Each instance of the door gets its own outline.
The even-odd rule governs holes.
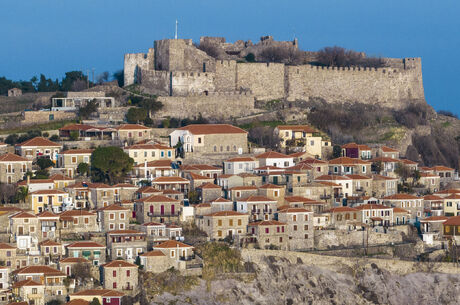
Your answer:
[[[66,266],[66,275],[69,276],[70,276],[70,266]]]
[[[278,177],[276,176],[274,177],[273,178],[273,184],[277,185],[278,183]]]
[[[23,227],[21,226],[19,227],[18,228],[18,235],[23,235],[24,234]]]
[[[161,205],[160,212],[161,215],[164,215],[164,205]]]
[[[175,215],[175,206],[173,203],[171,206],[171,215]]]

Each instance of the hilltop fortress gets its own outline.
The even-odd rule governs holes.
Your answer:
[[[184,104],[182,111],[203,111],[203,106],[211,111],[217,107],[224,107],[235,116],[253,111],[255,101],[284,100],[295,106],[295,101],[308,101],[313,98],[320,98],[332,103],[355,102],[370,104],[378,104],[384,107],[401,108],[411,101],[424,101],[421,58],[384,58],[385,66],[380,68],[358,67],[326,67],[313,64],[316,53],[298,50],[298,41],[276,41],[270,36],[264,36],[256,45],[249,41],[238,41],[234,43],[227,43],[223,37],[200,37],[200,45],[212,46],[214,53],[212,57],[192,43],[192,39],[167,39],[155,41],[154,48],[150,48],[147,53],[124,54],[124,75],[125,85],[139,84],[145,92],[158,95],[166,107],[165,111],[171,111],[170,105]],[[244,57],[251,52],[257,58],[265,48],[280,46],[299,51],[303,57],[302,62],[307,64],[292,64],[269,62],[247,62]],[[239,106],[247,109],[238,109]]]

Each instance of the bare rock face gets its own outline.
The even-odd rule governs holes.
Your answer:
[[[460,274],[420,273],[413,273],[406,275],[396,275],[381,269],[375,264],[364,268],[358,265],[351,267],[345,267],[339,272],[304,264],[299,258],[295,265],[280,257],[267,256],[262,263],[255,265],[255,280],[238,280],[233,278],[216,280],[209,283],[203,281],[197,286],[191,290],[178,295],[164,294],[157,297],[154,304],[249,304],[313,304],[317,305],[334,304],[436,304],[460,304]]]

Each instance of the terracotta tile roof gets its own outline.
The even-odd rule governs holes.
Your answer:
[[[66,194],[68,193],[60,190],[56,190],[50,189],[52,190],[41,190],[35,191],[30,193],[30,195],[47,195],[51,194],[55,195],[62,194]]]
[[[141,256],[151,257],[155,256],[156,257],[158,256],[161,257],[166,255],[161,251],[158,250],[154,250],[140,255]]]
[[[95,150],[93,149],[69,149],[71,150],[61,151],[60,154],[65,154],[63,155],[70,154],[93,154],[91,153]]]
[[[159,150],[173,150],[175,149],[164,145],[158,144],[133,144],[135,145],[128,146],[123,149],[127,150],[131,150],[129,149],[136,150]]]
[[[76,241],[78,242],[73,242],[73,243],[67,246],[67,248],[106,248],[105,246],[95,242],[91,241]]]
[[[236,158],[232,158],[224,161],[225,162],[252,162],[257,161],[254,158],[250,157],[234,157]]]
[[[15,249],[17,248],[13,246],[6,243],[0,243],[0,250],[10,250]]]
[[[230,174],[222,174],[218,176],[218,178],[223,179],[229,178],[234,176],[236,175]]]
[[[64,304],[65,305],[89,305],[90,303],[90,302],[83,299],[74,299]]]
[[[315,200],[313,200],[305,197],[299,196],[286,196],[284,199],[289,202],[301,202],[299,203],[307,202],[311,202]]]
[[[385,146],[381,146],[380,149],[384,152],[399,152],[399,151],[390,147]]]
[[[268,165],[260,167],[253,169],[256,170],[267,170],[281,172],[285,170],[286,169],[278,167],[270,165],[267,166]]]
[[[310,164],[304,163],[299,163],[291,167],[285,168],[288,170],[294,170],[298,171],[305,170],[310,170],[314,168]]]
[[[86,130],[91,129],[96,127],[90,125],[84,124],[70,124],[60,128],[59,129],[59,130],[66,131],[82,130]]]
[[[347,175],[345,176],[354,180],[363,180],[372,179],[372,178],[367,176],[355,174],[349,174],[351,175]]]
[[[411,213],[407,210],[402,208],[396,207],[393,208],[393,213],[407,213],[405,214]]]
[[[235,190],[235,191],[239,190],[243,191],[244,190],[257,190],[259,189],[255,186],[251,186],[253,185],[249,186],[237,186],[229,189],[232,191]]]
[[[191,124],[193,125],[188,125],[184,127],[179,128],[179,130],[188,130],[190,133],[198,135],[215,134],[247,134],[247,131],[229,124]]]
[[[137,268],[138,266],[134,264],[127,262],[123,260],[115,260],[113,261],[102,265],[102,267],[107,268],[130,268],[135,267]]]
[[[212,201],[212,203],[226,203],[231,202],[233,201],[220,197]]]
[[[36,215],[37,217],[42,218],[57,218],[60,216],[49,211],[44,211]]]
[[[145,235],[145,232],[143,232],[135,230],[125,229],[127,230],[113,230],[106,233],[109,235]]]
[[[168,169],[172,167],[172,161],[168,160],[155,160],[153,161],[147,162],[147,167],[162,168],[168,168]],[[134,167],[138,168],[142,168],[145,167],[145,163],[140,163],[134,166]]]
[[[400,163],[401,161],[401,160],[388,157],[377,157],[370,160],[371,162],[375,162],[392,163]]]
[[[112,186],[108,185],[104,183],[88,183],[88,187],[93,189],[104,188],[102,189],[115,188]]]
[[[269,151],[255,156],[255,158],[261,159],[274,158],[285,158],[289,159],[290,157],[291,159],[294,158],[287,155],[277,152],[273,151]]]
[[[61,147],[61,145],[59,144],[42,137],[36,137],[31,139],[30,139],[23,142],[19,144],[16,144],[16,146],[27,147]]]
[[[221,187],[215,184],[211,183],[205,183],[201,185],[196,188],[203,189],[221,189]]]
[[[90,289],[88,290],[80,291],[69,295],[72,296],[90,296],[117,297],[121,297],[125,296],[125,294],[121,292],[113,290],[105,289]]]
[[[64,273],[58,270],[48,266],[44,265],[36,265],[32,266],[29,266],[18,269],[12,272],[15,274],[44,274],[44,276],[66,276]]]
[[[423,199],[428,201],[428,200],[432,201],[430,200],[443,200],[443,198],[439,196],[435,195],[427,195],[423,197]]]
[[[269,184],[265,184],[258,188],[261,189],[280,189],[285,188],[281,186],[268,183]]]
[[[372,149],[368,146],[363,144],[349,143],[348,144],[342,145],[341,148],[345,149],[352,148],[356,148],[362,151],[367,151]]]
[[[364,204],[362,205],[354,207],[359,210],[363,210],[380,209],[391,209],[391,207],[380,204]]]
[[[440,191],[439,191],[434,194],[453,194],[460,193],[460,190],[454,189],[448,189]]]
[[[163,195],[151,195],[151,196],[139,199],[137,202],[144,202],[151,203],[160,202],[158,203],[165,202],[179,202],[179,201]]]
[[[59,214],[59,217],[64,217],[62,216],[69,217],[88,216],[96,216],[96,214],[92,212],[90,212],[86,210],[81,210],[81,209],[79,210],[73,210],[65,211]]]
[[[19,155],[14,154],[10,153],[5,153],[7,154],[0,155],[0,162],[27,162],[28,160],[27,158],[19,156]]]
[[[420,220],[420,222],[424,223],[425,222],[444,222],[449,219],[449,217],[443,216],[431,216]]]
[[[354,158],[344,157],[340,157],[335,159],[329,160],[329,165],[358,165],[356,164],[366,165],[371,164],[368,162],[360,159]]]
[[[419,173],[420,177],[425,177],[440,178],[440,176],[438,175],[426,172],[423,172]]]
[[[90,262],[86,259],[82,257],[67,257],[69,258],[64,258],[60,260],[60,263],[88,263]]]
[[[163,223],[151,222],[147,222],[149,223],[144,223],[143,226],[165,226],[165,224]]]
[[[114,187],[117,188],[137,188],[135,189],[139,188],[135,185],[128,183],[117,183],[119,184],[115,184]]]
[[[215,178],[204,176],[205,175],[200,175],[192,172],[189,174],[192,179],[195,180],[212,180]]]
[[[49,179],[30,179],[29,184],[39,184],[44,183],[53,184],[54,182],[53,180]],[[18,185],[22,186],[27,185],[27,180],[25,180],[18,182]]]
[[[326,161],[320,160],[312,158],[308,158],[304,160],[299,163],[311,164],[315,164],[326,165],[329,163]]]
[[[255,195],[251,195],[251,196],[241,199],[236,200],[239,202],[276,202],[276,200],[270,199],[264,196]]]
[[[50,240],[46,240],[41,242],[40,241],[39,245],[44,246],[60,246],[63,244]]]
[[[335,213],[338,212],[354,212],[359,211],[358,209],[346,206],[342,206],[344,207],[335,207],[330,209],[329,212]]]
[[[178,248],[176,247],[183,248],[193,248],[193,246],[177,241],[173,240],[170,240],[163,242],[158,245],[154,246],[155,250],[157,248],[162,248],[160,249],[167,248]]]
[[[162,176],[164,177],[157,177],[154,179],[152,183],[174,183],[189,184],[190,182],[190,181],[184,178],[180,177],[168,177]]]
[[[324,181],[318,181],[319,184],[326,186],[337,187],[341,187],[341,185],[340,184],[332,183],[334,182]]]
[[[433,166],[431,169],[435,171],[454,171],[454,169],[449,167],[443,166]]]
[[[416,199],[420,199],[422,198],[413,195],[405,194],[399,193],[401,194],[396,194],[389,196],[384,197],[383,199],[386,200],[407,200]]]
[[[414,165],[418,164],[417,162],[407,159],[400,159],[400,162],[404,163],[402,164],[410,165]]]
[[[61,174],[55,174],[49,177],[49,179],[53,181],[74,181],[76,180],[67,176],[65,176]]]
[[[196,205],[195,208],[210,208],[211,206],[211,204],[209,203],[200,203]]]
[[[138,193],[156,193],[162,194],[164,192],[152,186],[144,186],[140,188],[135,192]]]
[[[220,216],[218,217],[225,216],[247,216],[247,214],[241,213],[234,211],[217,211],[219,212],[215,212],[204,216],[216,217],[214,216]]]
[[[318,177],[314,180],[319,181],[331,181],[346,180],[350,180],[350,178],[346,178],[345,176],[333,175],[323,175]]]
[[[277,128],[280,130],[289,130],[299,132],[314,133],[318,132],[316,129],[310,126],[306,125],[279,125],[275,128]]]
[[[103,208],[98,209],[98,211],[129,211],[129,209],[120,205],[114,204],[112,204],[105,207],[101,207]]]
[[[11,218],[36,218],[36,216],[30,213],[26,212],[19,212],[19,213],[12,216]]]
[[[443,223],[445,225],[460,226],[460,216],[453,216],[451,217]]]
[[[391,177],[379,175],[372,175],[373,180],[398,180],[398,178]]]
[[[13,288],[18,288],[26,286],[43,286],[43,284],[37,282],[32,280],[33,279],[24,279],[26,280],[19,281],[14,283],[12,287]]]
[[[136,124],[123,124],[115,128],[118,130],[146,130],[151,129],[147,127],[142,125]]]
[[[263,220],[265,221],[260,221],[249,223],[248,226],[274,226],[285,225],[287,224],[276,220]]]
[[[308,209],[302,208],[289,207],[288,205],[288,207],[281,209],[279,209],[279,213],[307,213],[312,212]]]
[[[182,192],[175,190],[169,189],[164,190],[162,191],[164,195],[182,194],[183,194]]]
[[[181,165],[180,168],[183,171],[191,171],[204,170],[221,171],[222,169],[218,167],[206,164],[183,164],[185,165]]]
[[[450,195],[444,198],[445,199],[459,200],[460,198],[460,194],[450,194]]]

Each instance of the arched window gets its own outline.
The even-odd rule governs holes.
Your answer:
[[[214,145],[213,150],[215,152],[217,152],[217,147],[218,146]]]

